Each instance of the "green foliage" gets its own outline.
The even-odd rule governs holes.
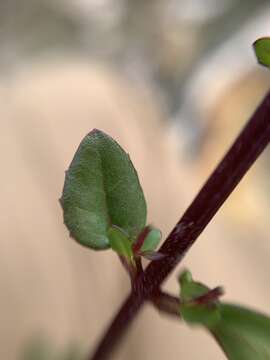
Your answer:
[[[156,249],[159,244],[161,240],[162,235],[160,230],[155,228],[152,228],[149,232],[144,240],[144,242],[140,250],[140,252],[144,252],[153,251]]]
[[[270,359],[270,318],[266,316],[246,308],[235,305],[220,302],[216,299],[210,299],[204,303],[197,302],[198,297],[209,293],[209,288],[203,284],[193,281],[190,272],[181,275],[180,279],[181,289],[181,298],[180,313],[183,319],[190,325],[200,325],[205,327],[214,337],[222,348],[224,352],[230,360],[265,360]]]
[[[221,304],[219,311],[221,317],[219,322],[210,330],[230,360],[270,360],[270,318],[262,314],[236,305],[228,304]]]
[[[81,244],[97,250],[112,248],[119,256],[132,275],[136,268],[137,257],[142,256],[152,260],[159,260],[165,255],[155,251],[161,239],[161,231],[146,225],[147,210],[144,195],[136,172],[128,155],[112,138],[98,130],[93,130],[82,140],[67,172],[62,196],[60,200],[64,213],[64,221],[70,232],[71,236]],[[204,284],[194,281],[190,272],[186,271],[181,274],[179,280],[181,288],[179,313],[184,321],[189,324],[202,326],[214,337],[230,360],[263,360],[270,359],[270,318],[251,310],[235,305],[220,302],[219,297],[222,293],[220,288],[210,289]],[[80,359],[80,355],[73,348],[60,356],[47,353],[48,349],[40,347],[33,350],[24,360],[47,360],[48,356],[52,359],[61,360],[75,360]],[[256,41],[254,47],[259,62],[270,67],[270,38],[264,38]]]
[[[133,257],[132,246],[132,244],[128,237],[121,229],[114,226],[109,229],[109,230],[107,234],[109,239],[111,248],[121,256],[125,257],[131,261]]]
[[[192,275],[190,271],[186,270],[180,275],[179,280],[181,287],[181,301],[185,303],[191,301],[196,298],[205,294],[210,290],[208,287],[201,283],[193,281]]]
[[[255,53],[259,63],[265,66],[270,67],[270,38],[268,37],[263,37],[265,38],[261,38],[255,41],[253,45]]]
[[[127,153],[110,137],[101,131],[97,130],[92,130],[82,141],[71,163],[66,175],[62,198],[60,200],[64,213],[64,221],[70,232],[71,236],[81,244],[97,250],[109,248],[110,244],[108,233],[112,226],[116,226],[123,229],[132,243],[144,227],[146,223],[146,204],[143,192],[140,185],[137,174]]]
[[[212,326],[217,323],[220,319],[219,309],[219,305],[216,301],[209,304],[208,303],[202,304],[197,304],[194,300],[208,293],[210,290],[208,287],[201,283],[193,281],[191,273],[188,271],[184,271],[181,275],[179,280],[181,285],[181,292],[180,296],[181,300],[180,312],[181,316],[187,323],[192,324],[199,324],[204,325],[208,327]]]

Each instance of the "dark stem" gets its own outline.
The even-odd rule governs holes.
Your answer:
[[[160,250],[166,257],[158,261],[152,261],[143,273],[137,278],[132,291],[126,300],[99,344],[94,354],[88,358],[94,360],[103,360],[112,355],[113,351],[120,342],[141,307],[145,301],[150,299],[153,295],[160,287],[162,283],[176,266],[180,263],[186,253],[240,181],[268,144],[270,139],[270,91],[236,140],[226,155],[217,167],[170,234]]]
[[[159,290],[152,296],[151,301],[156,308],[158,310],[161,312],[171,316],[176,317],[179,321],[180,317],[180,310],[179,312],[180,306],[180,301],[179,297],[174,296],[164,292],[160,290]]]
[[[143,272],[143,268],[142,263],[141,256],[137,256],[137,254],[135,257],[135,261],[137,273],[137,276],[140,276]]]
[[[137,255],[134,256],[135,266],[135,271],[133,279],[131,279],[131,286],[132,290],[134,289],[137,279],[142,274],[144,270],[143,269],[141,257]]]
[[[176,317],[179,321],[180,317],[180,308],[181,302],[180,298],[172,295],[168,293],[158,290],[154,294],[151,298],[152,304],[161,312],[171,316]],[[216,287],[211,289],[203,295],[193,299],[190,303],[198,304],[209,304],[217,301],[220,296],[224,295],[224,291],[222,287]]]
[[[132,263],[124,257],[123,256],[119,256],[120,262],[122,263],[123,267],[126,271],[129,276],[131,285],[131,288],[133,288],[136,280],[139,275],[143,272],[143,268],[142,264],[141,257],[137,255],[135,255],[134,258],[134,263]]]
[[[212,303],[217,300],[220,296],[224,295],[224,291],[222,287],[218,286],[213,289],[209,290],[207,293],[196,298],[192,301],[192,303],[197,304],[205,304]]]
[[[133,285],[137,275],[137,273],[136,269],[132,263],[128,261],[125,257],[121,256],[119,256],[120,261],[122,264],[124,268],[129,276],[131,284],[132,287]]]
[[[159,289],[159,290],[154,293],[150,300],[155,307],[159,311],[175,317],[180,318],[179,308],[180,304],[180,299],[163,291]],[[135,277],[133,273],[131,273],[127,263],[123,257],[119,256],[120,259],[131,280],[131,287],[132,289],[136,280],[136,276],[138,276],[143,272],[143,268],[141,258],[140,256],[135,256],[136,270],[137,272]]]

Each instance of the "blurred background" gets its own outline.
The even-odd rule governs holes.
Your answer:
[[[93,128],[100,128],[113,136],[130,154],[138,171],[147,198],[149,221],[162,229],[164,239],[269,88],[270,74],[268,70],[258,66],[252,48],[252,43],[259,37],[270,35],[270,5],[268,0],[71,0],[2,0],[0,4],[0,72],[1,201],[0,304],[0,358],[13,360],[82,359],[94,346],[129,289],[128,281],[115,256],[110,251],[95,253],[82,248],[70,239],[62,223],[62,214],[58,202],[63,186],[64,174],[82,137]],[[225,298],[269,313],[270,286],[269,265],[270,246],[269,237],[269,151],[267,149],[186,257],[182,266],[190,267],[196,278],[212,286],[223,285],[226,291]],[[201,359],[225,359],[218,346],[201,330],[192,330],[158,313],[146,305],[114,359]],[[164,287],[177,295],[178,289],[176,276],[171,276]]]

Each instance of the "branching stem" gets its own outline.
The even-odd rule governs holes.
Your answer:
[[[162,283],[183,258],[186,253],[243,177],[251,166],[267,146],[270,140],[270,92],[269,92],[225,156],[211,175],[201,190],[195,198],[160,249],[160,251],[167,256],[160,260],[151,262],[144,272],[139,275],[134,284],[132,292],[124,302],[118,313],[112,322],[93,355],[89,356],[89,360],[104,360],[109,358],[136,316],[143,304],[154,296],[155,292],[159,291],[160,287]]]

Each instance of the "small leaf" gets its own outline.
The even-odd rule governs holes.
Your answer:
[[[265,66],[270,67],[270,37],[263,37],[265,38],[261,38],[255,41],[253,45],[256,56],[259,63]]]
[[[210,289],[202,283],[196,282],[193,280],[191,272],[188,270],[186,270],[181,273],[179,280],[181,287],[180,297],[182,302],[187,302],[192,301],[197,298],[207,293]]]
[[[180,313],[182,318],[188,323],[193,325],[198,324],[207,326],[212,326],[217,323],[220,319],[219,308],[216,299],[211,300],[207,303],[202,303],[198,304],[195,300],[209,293],[211,291],[208,287],[201,283],[193,281],[191,273],[188,271],[184,271],[181,275],[179,280],[181,285],[181,292],[180,296],[181,300]]]
[[[108,232],[108,237],[110,242],[111,248],[121,256],[130,259],[133,257],[132,246],[131,242],[128,238],[126,234],[120,229],[115,227],[111,227]]]
[[[162,235],[160,230],[155,228],[152,228],[149,232],[145,238],[142,246],[140,250],[142,252],[154,251],[160,243]]]
[[[180,276],[181,292],[181,298],[180,313],[183,319],[188,323],[192,325],[200,325],[210,332],[226,354],[229,360],[266,360],[270,359],[270,318],[257,312],[235,305],[222,303],[216,299],[210,299],[208,303],[197,303],[195,299],[202,296],[210,292],[208,287],[200,283],[193,281],[190,272],[185,272]],[[218,290],[218,287],[213,290]]]
[[[64,221],[70,232],[72,237],[81,244],[97,250],[111,247],[106,233],[113,224],[121,228],[127,233],[129,238],[134,241],[146,224],[146,205],[144,196],[136,172],[128,155],[113,139],[104,133],[98,130],[92,130],[82,141],[77,150],[66,175],[62,198],[60,200],[62,206],[64,211]]]

